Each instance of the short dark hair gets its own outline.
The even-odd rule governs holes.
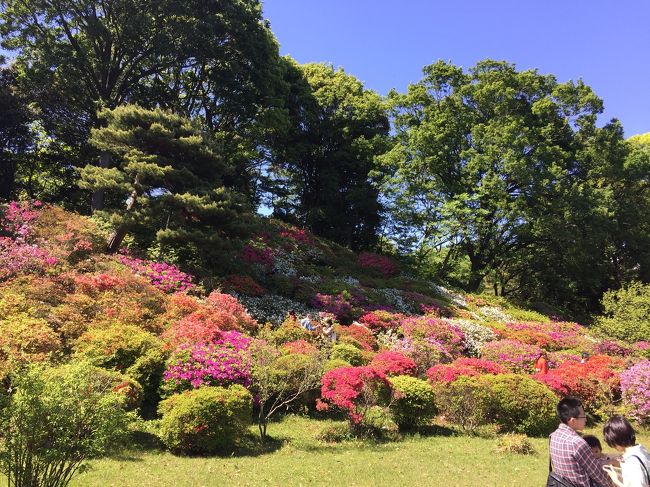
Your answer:
[[[580,416],[582,405],[581,400],[575,397],[568,396],[559,401],[557,408],[557,413],[562,423],[567,424],[570,418],[576,418]]]
[[[634,446],[636,443],[636,437],[634,429],[626,418],[621,415],[614,415],[606,422],[603,428],[603,432],[606,443],[611,447],[617,446],[624,447]]]
[[[596,436],[592,435],[584,435],[583,438],[586,442],[591,448],[597,448],[602,451],[602,447],[600,442],[598,438]]]

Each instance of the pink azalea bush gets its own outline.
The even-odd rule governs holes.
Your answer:
[[[375,310],[366,313],[361,316],[358,321],[365,325],[373,331],[378,332],[390,330],[395,330],[399,327],[400,323],[404,318],[404,315],[383,310]]]
[[[368,252],[361,252],[358,257],[358,263],[361,267],[368,268],[376,271],[385,277],[390,277],[396,275],[399,271],[399,265],[391,258],[386,256]]]
[[[585,333],[585,328],[576,323],[550,321],[552,322],[510,322],[495,330],[498,336],[503,339],[511,339],[530,344],[536,345],[546,350],[552,351],[564,349],[579,348],[585,345],[584,337]]]
[[[438,343],[446,352],[455,357],[461,355],[464,348],[465,336],[460,327],[447,321],[430,316],[405,318],[401,323],[401,328],[405,337],[417,339],[424,339],[431,343]]]
[[[509,370],[518,373],[532,373],[534,369],[534,363],[541,352],[541,348],[539,346],[520,342],[516,340],[506,339],[486,343],[481,350],[481,358],[501,364]]]
[[[650,360],[643,360],[622,372],[620,376],[620,382],[623,399],[630,412],[630,416],[640,423],[645,424],[650,423]]]
[[[163,262],[157,262],[134,258],[124,255],[117,256],[118,261],[130,268],[136,273],[145,277],[156,287],[166,292],[181,292],[189,290],[193,287],[191,275],[182,272],[177,266]]]
[[[179,392],[204,385],[217,386],[224,386],[232,384],[250,385],[251,379],[251,367],[249,353],[252,339],[236,331],[228,331],[222,333],[220,337],[211,343],[206,344],[200,343],[190,347],[184,346],[177,350],[169,360],[168,364],[163,376],[165,390],[171,392]]]

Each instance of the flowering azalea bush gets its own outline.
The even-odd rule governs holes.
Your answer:
[[[246,309],[251,316],[260,323],[270,323],[277,326],[283,322],[289,310],[294,310],[300,317],[313,310],[306,307],[304,304],[286,297],[275,294],[267,294],[258,297],[242,295],[238,295],[237,298]]]
[[[191,289],[193,286],[191,276],[181,271],[174,265],[163,262],[156,262],[134,258],[124,255],[117,256],[118,261],[130,268],[136,273],[145,277],[156,287],[166,292],[182,292]]]
[[[36,245],[19,242],[7,237],[0,237],[0,282],[19,274],[32,273],[43,273],[57,264],[58,260],[50,254],[47,250],[43,249]]]
[[[263,236],[258,236],[250,240],[252,241],[245,245],[241,252],[240,256],[244,262],[261,265],[269,269],[273,268],[275,261],[274,252],[267,242],[268,239]]]
[[[266,290],[251,277],[244,275],[234,275],[234,274],[227,277],[223,283],[223,287],[227,290],[239,294],[244,294],[250,296],[260,296],[266,293]]]
[[[439,364],[432,367],[426,372],[427,377],[431,383],[447,383],[452,382],[461,376],[474,376],[484,374],[502,374],[507,372],[506,368],[499,364],[491,361],[474,358],[460,358],[449,364]]]
[[[620,342],[612,340],[603,340],[602,342],[595,344],[594,349],[595,353],[605,355],[625,357],[631,354],[633,351],[632,347],[630,347]]]
[[[536,345],[546,350],[552,351],[572,348],[578,348],[585,345],[584,337],[585,333],[584,327],[575,323],[550,321],[552,322],[510,322],[497,329],[497,333],[500,338],[517,340],[521,342]]]
[[[504,366],[512,372],[527,373],[532,373],[534,369],[534,363],[541,353],[541,348],[536,345],[523,343],[516,340],[506,339],[486,343],[481,350],[481,358],[498,363]]]
[[[473,357],[479,357],[481,350],[485,344],[491,341],[495,341],[497,337],[493,330],[487,327],[468,320],[459,319],[449,320],[462,331],[465,337],[464,344],[464,353]]]
[[[360,425],[366,413],[372,407],[389,401],[391,386],[385,374],[371,367],[343,367],[330,370],[322,376],[321,398],[317,403],[317,410],[327,410],[330,406],[338,408],[346,413],[351,425]]]
[[[621,372],[620,381],[623,399],[630,412],[631,417],[642,424],[646,424],[650,422],[650,360],[644,360]]]
[[[563,397],[569,395],[579,397],[583,402],[586,409],[598,415],[598,409],[606,406],[618,398],[620,391],[620,380],[619,373],[624,367],[624,359],[603,355],[593,355],[585,363],[567,361],[555,368],[550,370],[545,374],[536,374],[534,378],[544,383],[552,390]]]
[[[417,339],[425,339],[430,342],[438,343],[442,347],[452,356],[460,356],[464,348],[465,335],[459,327],[448,321],[432,317],[425,316],[421,317],[406,318],[401,323],[401,328],[405,336]]]
[[[297,354],[310,355],[314,354],[318,352],[318,348],[313,344],[305,340],[298,340],[287,342],[281,345],[281,349],[286,352],[290,354]]]
[[[365,313],[357,320],[362,323],[375,332],[379,332],[389,330],[395,330],[399,327],[400,321],[404,319],[404,315],[382,310],[376,310]]]
[[[399,271],[399,265],[394,260],[389,257],[369,252],[361,252],[358,257],[358,264],[362,267],[371,269],[379,273],[385,277],[390,277],[396,275]]]
[[[378,349],[378,344],[376,339],[370,330],[364,326],[354,323],[350,325],[348,326],[337,326],[335,329],[340,340],[345,341],[345,338],[350,338],[364,350],[370,351]]]
[[[280,237],[303,245],[314,245],[314,237],[307,230],[301,229],[294,227],[290,227],[280,231]]]
[[[184,346],[175,351],[170,358],[163,376],[164,382],[164,390],[168,393],[178,392],[205,385],[222,386],[233,384],[249,385],[251,380],[251,366],[249,356],[249,350],[252,339],[235,331],[226,331],[212,343],[206,344],[197,344],[191,347]]]
[[[404,354],[397,352],[385,350],[375,355],[369,365],[387,376],[397,376],[402,375],[415,376],[417,372],[417,366],[414,360]]]
[[[257,323],[250,316],[235,297],[214,291],[206,299],[199,308],[189,314],[174,324],[164,332],[163,336],[172,349],[181,345],[192,345],[198,343],[208,343],[221,337],[221,331],[234,330],[254,331],[257,327]]]
[[[352,299],[348,293],[343,292],[336,295],[332,295],[317,293],[311,303],[314,308],[323,310],[336,316],[337,321],[347,323],[351,321],[353,317],[353,306],[350,301]]]

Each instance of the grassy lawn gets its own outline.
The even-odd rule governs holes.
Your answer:
[[[290,415],[281,422],[270,425],[269,430],[277,441],[264,450],[251,451],[246,454],[226,457],[196,458],[178,457],[157,448],[132,449],[118,457],[91,462],[89,470],[77,476],[72,484],[76,486],[211,486],[215,485],[236,486],[282,485],[295,486],[311,485],[374,486],[415,485],[438,486],[487,486],[544,485],[548,462],[547,439],[532,439],[538,454],[529,456],[494,454],[496,440],[463,436],[410,436],[401,441],[392,443],[350,442],[327,444],[314,439],[316,435],[328,422]],[[646,431],[637,438],[641,443],[650,444],[650,435]],[[601,437],[600,427],[588,431]]]

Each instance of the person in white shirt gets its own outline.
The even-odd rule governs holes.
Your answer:
[[[626,418],[620,415],[614,415],[605,424],[603,430],[605,440],[608,445],[623,453],[622,457],[620,475],[616,469],[604,467],[616,486],[621,487],[650,487],[650,455],[644,446],[636,443],[636,437],[634,429]]]

